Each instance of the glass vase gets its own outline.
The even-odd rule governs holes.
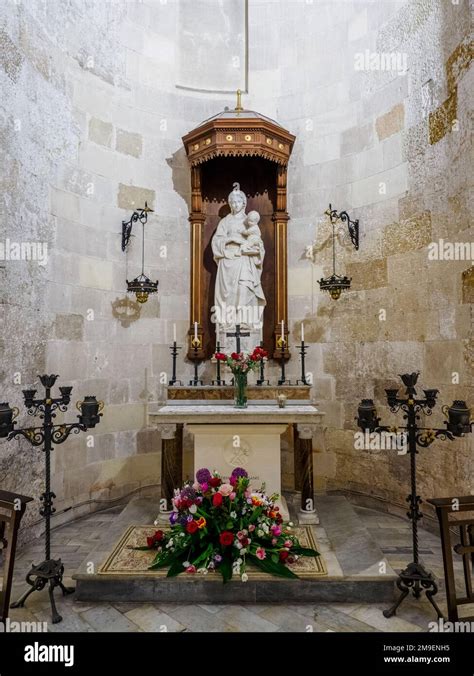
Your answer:
[[[235,401],[234,406],[237,408],[247,408],[247,373],[234,373],[234,393]]]

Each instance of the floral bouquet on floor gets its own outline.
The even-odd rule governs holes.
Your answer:
[[[235,406],[239,408],[245,408],[247,405],[247,397],[246,393],[247,383],[247,378],[249,371],[254,370],[260,365],[261,361],[267,357],[268,353],[261,347],[255,347],[252,353],[248,354],[233,352],[230,356],[220,352],[215,353],[214,357],[218,360],[225,362],[231,371],[234,377],[235,399]]]
[[[244,582],[248,581],[247,563],[251,562],[264,572],[288,578],[298,577],[286,564],[295,562],[300,556],[320,556],[316,550],[302,547],[295,535],[291,533],[292,523],[284,524],[276,502],[278,495],[266,496],[263,490],[252,491],[246,469],[235,468],[227,483],[222,481],[221,475],[202,468],[196,474],[196,483],[186,483],[181,490],[177,489],[173,500],[176,511],[170,515],[171,531],[157,530],[154,536],[147,538],[147,546],[138,549],[155,549],[157,553],[150,570],[169,566],[167,577],[176,576],[183,572],[190,574],[219,571],[226,583],[235,574]]]

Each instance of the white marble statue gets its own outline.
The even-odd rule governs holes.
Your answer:
[[[214,259],[218,267],[216,279],[214,309],[216,322],[224,329],[230,329],[239,323],[243,329],[259,330],[263,320],[263,313],[266,301],[261,282],[261,277],[265,252],[259,225],[260,215],[255,211],[246,214],[247,197],[241,190],[239,183],[235,183],[227,201],[232,212],[220,220],[212,241],[212,248]]]

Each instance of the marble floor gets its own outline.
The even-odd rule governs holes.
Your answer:
[[[428,632],[428,623],[436,619],[434,611],[425,598],[418,600],[407,598],[395,617],[386,620],[382,613],[387,604],[341,603],[285,605],[190,605],[163,603],[136,603],[78,602],[73,595],[64,598],[58,593],[56,602],[64,620],[56,625],[50,624],[50,608],[47,592],[32,594],[24,609],[11,609],[11,621],[33,621],[48,622],[48,631],[113,632],[167,631],[173,632]],[[53,530],[53,555],[61,555],[66,571],[65,584],[73,584],[71,576],[91,549],[99,542],[104,531],[111,527],[122,508],[113,508],[81,519]],[[408,521],[391,515],[355,506],[356,512],[392,567],[397,571],[409,562],[411,551],[411,534]],[[437,598],[442,611],[446,613],[440,538],[422,529],[420,535],[421,558],[440,580],[441,588]],[[12,601],[25,589],[24,577],[32,561],[38,563],[44,546],[37,542],[21,549],[17,555]]]

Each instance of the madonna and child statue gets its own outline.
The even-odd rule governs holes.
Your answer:
[[[256,210],[246,213],[247,197],[240,187],[239,183],[233,183],[233,189],[227,198],[231,213],[221,219],[212,240],[212,249],[214,260],[217,265],[213,313],[222,348],[231,351],[235,351],[235,339],[226,338],[225,333],[234,332],[236,325],[240,325],[242,332],[250,333],[249,337],[241,339],[241,350],[250,352],[260,342],[263,323],[263,314],[266,303],[261,281],[265,251],[259,225],[260,215]]]

